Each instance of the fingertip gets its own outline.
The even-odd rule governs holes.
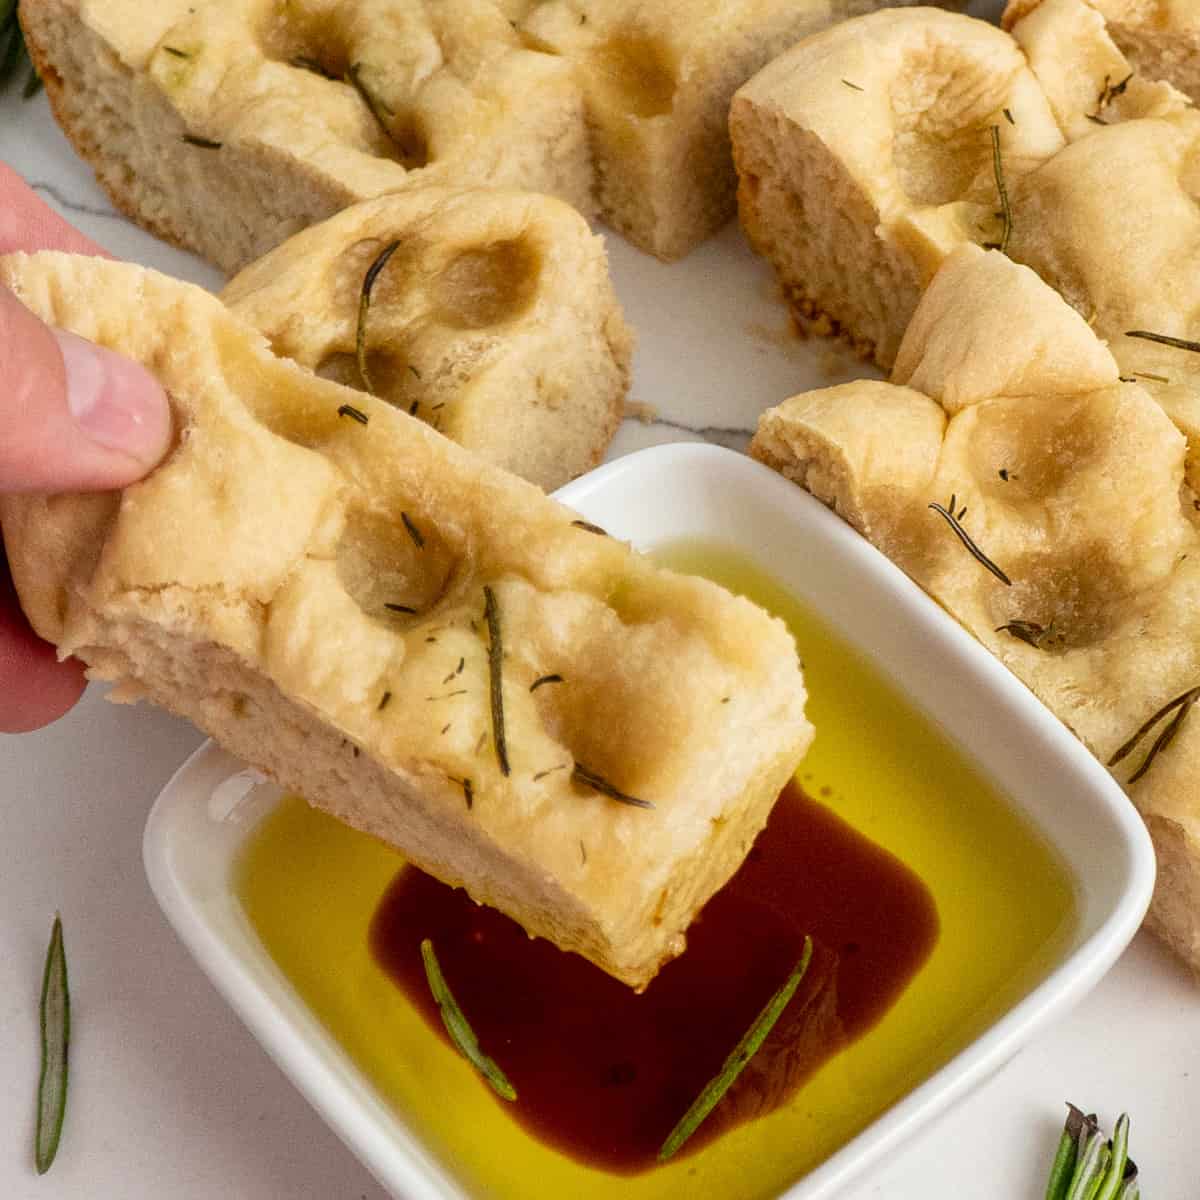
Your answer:
[[[37,637],[20,616],[5,612],[0,617],[0,733],[25,733],[44,727],[64,715],[78,700],[87,684],[83,664],[73,658],[59,663],[53,646]]]

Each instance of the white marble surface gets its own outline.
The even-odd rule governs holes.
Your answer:
[[[254,1200],[384,1200],[381,1190],[304,1103],[224,1006],[166,928],[145,883],[140,860],[141,827],[153,796],[200,738],[193,729],[158,713],[108,706],[94,690],[70,716],[42,734],[0,739],[0,1079],[0,1195],[11,1200],[211,1200],[214,1196]],[[845,1199],[937,1197],[941,1200],[1037,1200],[1068,1096],[1111,1120],[1124,1107],[1134,1116],[1133,1145],[1148,1199],[1174,1200],[1198,1194],[1200,1174],[1192,1165],[1192,1111],[1200,1097],[1200,990],[1151,940],[1141,936],[1099,988],[1066,1020],[1025,1050],[972,1097],[847,1194]],[[656,408],[657,422],[626,421],[612,454],[665,440],[705,438],[741,448],[761,408],[805,387],[823,385],[854,366],[828,347],[792,341],[767,274],[731,229],[682,263],[667,268],[610,239],[616,287],[640,336],[633,398]],[[209,286],[220,283],[214,272],[116,217],[51,121],[43,98],[24,106],[13,94],[0,100],[0,158],[22,171],[51,203],[112,252]],[[65,916],[76,1025],[70,1110],[59,1160],[44,1180],[33,1174],[31,1150],[37,1050],[36,1003],[46,937],[56,908]]]

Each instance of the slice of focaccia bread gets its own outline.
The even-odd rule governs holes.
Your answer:
[[[998,253],[967,245],[952,253],[923,297],[900,351],[893,383],[856,383],[794,397],[763,415],[750,452],[825,500],[903,568],[1035,692],[1121,780],[1146,821],[1157,850],[1160,871],[1148,924],[1200,975],[1200,718],[1189,713],[1200,679],[1200,505],[1185,478],[1185,440],[1145,386],[1120,380],[1116,360],[1083,319],[1031,271]],[[984,558],[974,557],[952,523]],[[1174,736],[1160,740],[1177,716]]]
[[[998,133],[1007,178],[1014,180],[1060,148],[1064,140],[1047,102],[1013,38],[985,22],[928,8],[880,11],[810,37],[763,69],[735,94],[730,116],[741,221],[753,246],[773,264],[801,326],[820,332],[842,331],[881,365],[890,366],[921,293],[949,249],[963,241],[1001,240],[991,131]]]
[[[325,381],[270,353],[262,338],[206,292],[130,265],[50,253],[0,259],[0,278],[41,318],[142,361],[159,377],[173,400],[179,444],[155,473],[118,494],[0,498],[0,522],[21,601],[37,632],[119,685],[119,698],[146,696],[193,720],[228,748],[340,818],[401,848],[414,863],[638,988],[683,947],[688,923],[740,864],[811,738],[795,647],[783,624],[714,585],[661,570],[522,481],[481,460],[385,402]]]
[[[19,15],[57,120],[119,208],[160,236],[193,250],[231,274],[301,229],[353,203],[417,183],[520,187],[557,194],[590,214],[592,177],[580,94],[569,63],[525,48],[506,8],[520,16],[532,0],[503,4],[489,0],[169,0],[148,6],[140,0],[26,0]]]
[[[578,213],[551,196],[486,189],[413,188],[354,206],[292,238],[236,276],[221,295],[235,313],[265,334],[275,351],[324,376],[374,393],[491,461],[550,491],[598,463],[622,419],[633,341],[613,292],[604,245]],[[372,275],[365,310],[361,301],[368,273]]]
[[[1085,0],[1106,21],[1113,40],[1140,75],[1151,80],[1166,80],[1200,104],[1200,6],[1193,0]],[[1005,28],[1010,28],[1039,5],[1043,0],[1010,0],[1001,21]]]

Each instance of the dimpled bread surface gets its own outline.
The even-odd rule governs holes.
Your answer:
[[[239,274],[221,294],[229,308],[265,335],[276,352],[346,386],[364,387],[356,352],[363,281],[372,264],[394,247],[372,283],[364,324],[366,368],[375,394],[496,464],[550,491],[599,463],[622,417],[633,343],[609,280],[604,244],[576,211],[554,197],[502,190],[414,188],[353,206],[294,237]]]
[[[355,202],[416,184],[518,187],[558,195],[590,217],[598,212],[643,248],[668,259],[680,256],[733,215],[735,185],[725,121],[731,95],[746,78],[797,39],[837,20],[880,7],[880,0],[373,0],[69,0],[22,0],[21,22],[58,121],[117,205],[144,226],[233,273],[297,231]]]
[[[419,866],[637,988],[683,948],[690,920],[741,862],[812,737],[796,648],[783,624],[710,583],[661,570],[526,483],[488,464],[384,401],[324,380],[270,353],[264,339],[207,293],[136,266],[48,253],[0,259],[0,278],[38,317],[142,361],[161,380],[173,401],[178,445],[151,476],[117,494],[0,498],[0,520],[21,601],[37,632],[117,686],[116,699],[147,697],[191,719],[235,753],[346,822],[396,845]]]
[[[894,560],[1036,693],[1105,764],[1153,714],[1200,683],[1200,513],[1185,474],[1186,441],[1145,384],[1122,381],[1115,358],[1082,318],[1031,271],[996,252],[965,245],[951,254],[923,297],[900,350],[892,383],[862,382],[796,396],[764,414],[750,452],[826,501]],[[1112,767],[1145,819],[1158,853],[1159,875],[1148,923],[1195,971],[1200,968],[1200,724],[1193,715],[1134,781],[1167,717]],[[933,502],[952,512],[975,545],[1008,579],[1008,584],[970,554]]]
[[[736,94],[731,114],[741,219],[753,245],[772,262],[805,329],[843,333],[889,370],[920,295],[949,253],[962,244],[1001,245],[1015,258],[1038,268],[1028,244],[1061,236],[1070,218],[1046,225],[1036,199],[1062,161],[1061,178],[1077,178],[1080,163],[1093,160],[1095,175],[1107,173],[1105,225],[1127,224],[1136,240],[1149,234],[1151,257],[1163,240],[1182,236],[1170,228],[1170,203],[1160,210],[1149,186],[1141,188],[1148,205],[1134,208],[1119,199],[1125,187],[1138,185],[1123,169],[1109,132],[1128,125],[1127,142],[1157,139],[1154,121],[1180,126],[1185,138],[1196,111],[1172,85],[1138,78],[1109,36],[1099,13],[1083,0],[1046,0],[1008,33],[982,21],[926,9],[880,12],[809,38],[758,74]],[[1140,255],[1115,259],[1093,241],[1091,221],[1074,231],[1067,251],[1092,260],[1096,270],[1115,275],[1143,260]],[[1094,180],[1078,183],[1072,203],[1078,208]],[[1007,234],[1000,180],[1009,200]]]

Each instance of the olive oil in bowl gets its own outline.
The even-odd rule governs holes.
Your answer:
[[[665,546],[654,555],[664,565],[710,577],[784,618],[801,652],[817,736],[796,780],[739,878],[708,906],[690,940],[693,949],[663,971],[704,970],[644,1026],[638,998],[587,965],[542,943],[505,942],[504,917],[481,910],[413,871],[382,845],[288,799],[266,817],[248,843],[238,869],[238,895],[254,929],[283,972],[376,1088],[472,1195],[500,1198],[721,1196],[728,1199],[776,1196],[963,1048],[1041,979],[1072,932],[1075,907],[1067,872],[1042,841],[945,738],[831,630],[739,555],[706,542]],[[825,931],[826,964],[813,972],[800,1052],[774,1054],[739,1094],[736,1087],[677,1158],[657,1166],[652,1151],[712,1069],[787,971],[794,938],[815,922]],[[514,1078],[519,1100],[501,1101],[447,1041],[423,988],[418,943],[432,937],[452,989],[489,1053]],[[775,964],[748,948],[742,959],[730,957],[739,925],[784,950]],[[602,1035],[583,1007],[585,1000],[606,1011],[628,1003]],[[593,973],[595,987],[568,979],[560,992],[558,959],[564,971]],[[646,1035],[679,1024],[674,1043]],[[794,911],[779,912],[786,888],[795,891]],[[520,954],[523,972],[504,972]]]

